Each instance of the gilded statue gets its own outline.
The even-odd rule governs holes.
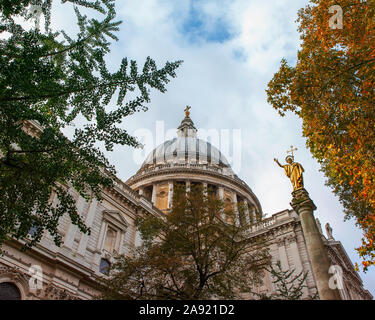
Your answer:
[[[185,111],[184,109],[185,113],[185,117],[188,118],[190,116],[190,112],[188,111],[192,108],[190,106],[186,106]]]
[[[287,177],[290,178],[291,182],[293,186],[293,191],[295,191],[303,188],[304,187],[303,180],[303,174],[304,170],[301,164],[294,161],[293,151],[298,149],[293,149],[293,147],[291,148],[292,155],[288,155],[285,160],[286,160],[287,164],[283,165],[279,163],[278,159],[275,158],[274,160],[279,166],[283,168]]]

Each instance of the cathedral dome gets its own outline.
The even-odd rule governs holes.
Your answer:
[[[221,151],[210,143],[197,137],[197,131],[190,117],[189,106],[185,110],[185,116],[177,130],[177,137],[166,141],[158,146],[149,154],[136,174],[130,178],[126,183],[134,190],[144,197],[161,210],[167,212],[171,205],[173,190],[175,184],[185,184],[188,189],[193,184],[202,184],[205,188],[209,188],[220,198],[228,203],[243,203],[248,211],[247,218],[255,219],[262,216],[262,210],[259,201],[248,185],[234,173],[228,161]]]
[[[185,164],[189,163],[217,165],[217,166],[222,167],[230,168],[230,165],[225,157],[218,149],[208,142],[200,139],[195,136],[179,136],[179,137],[166,141],[160,145],[151,152],[143,163],[142,167],[159,164]]]
[[[197,130],[187,111],[185,117],[178,128],[177,134],[177,138],[166,141],[153,150],[148,156],[142,165],[141,169],[146,168],[150,166],[164,164],[195,164],[216,166],[229,169],[229,174],[233,174],[233,173],[227,160],[223,154],[215,147],[210,143],[201,139],[197,138]]]

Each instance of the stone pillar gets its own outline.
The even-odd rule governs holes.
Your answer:
[[[247,200],[244,200],[244,221],[247,226],[251,225],[250,224],[250,215],[249,211],[248,204]]]
[[[186,192],[190,192],[190,181],[186,181]]]
[[[170,209],[172,205],[173,193],[173,181],[172,181],[170,182],[169,183],[168,198],[168,203],[167,208]]]
[[[297,237],[295,234],[291,235],[287,238],[289,245],[289,251],[292,258],[291,260],[293,260],[288,264],[293,264],[293,268],[295,269],[297,275],[298,274],[302,271],[303,271],[303,267],[297,243]],[[303,294],[306,298],[308,295],[308,287],[307,289],[306,287],[302,289]],[[307,281],[306,279],[306,283],[307,285]]]
[[[329,282],[330,276],[329,272],[330,264],[327,252],[314,218],[313,211],[317,208],[309,197],[308,192],[303,188],[292,192],[292,200],[291,205],[300,217],[302,227],[307,249],[311,262],[313,272],[317,287],[320,300],[341,300],[340,295],[337,289],[329,289]]]
[[[224,198],[224,191],[223,187],[219,187],[218,190],[218,195],[220,200],[223,200]]]
[[[235,192],[233,195],[233,207],[235,215],[235,225],[238,226],[240,225],[240,222],[239,213],[237,199],[237,195]]]
[[[219,187],[218,190],[218,196],[221,202],[222,201],[224,200],[224,191],[223,187]],[[221,214],[220,214],[222,219],[225,219],[224,211],[224,207],[221,212]]]
[[[257,220],[255,206],[253,205],[251,205],[251,210],[249,215],[250,223],[253,224],[257,223],[258,222]]]
[[[153,184],[152,192],[152,196],[151,201],[154,206],[156,205],[156,198],[157,188],[157,184]]]

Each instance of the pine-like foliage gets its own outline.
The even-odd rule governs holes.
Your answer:
[[[260,294],[253,292],[252,293],[258,297],[263,300],[301,300],[303,293],[303,289],[308,287],[305,282],[308,274],[302,271],[297,274],[295,269],[287,270],[283,270],[279,260],[275,265],[271,265],[267,271],[271,274],[272,280],[276,290],[275,293],[269,294]],[[317,293],[313,296],[309,296],[309,299],[317,299],[318,297]]]
[[[44,231],[48,230],[57,245],[61,244],[61,237],[57,230],[60,217],[66,212],[82,232],[90,232],[76,212],[75,201],[68,189],[73,188],[86,198],[95,197],[100,200],[101,190],[112,185],[115,171],[98,147],[99,142],[110,152],[115,144],[139,147],[139,142],[119,126],[125,117],[148,108],[144,105],[150,101],[150,87],[165,93],[169,77],[175,77],[175,71],[182,61],[168,63],[160,70],[149,56],[140,71],[136,62],[123,58],[117,71],[110,72],[105,59],[110,50],[110,40],[117,40],[115,33],[119,30],[120,21],[116,21],[114,1],[110,0],[87,1],[83,0],[63,0],[63,6],[74,5],[76,15],[70,18],[78,23],[79,31],[74,37],[61,30],[55,32],[51,27],[52,0],[14,0],[0,2],[0,207],[0,246],[7,238],[24,239],[29,247],[39,241]],[[37,15],[44,23],[44,27],[25,28],[35,21]],[[95,16],[103,16],[101,20],[84,15],[79,11],[83,8]],[[72,127],[74,133],[69,140],[61,132]],[[35,231],[30,242],[28,234],[31,227]],[[115,101],[116,107],[108,107],[110,101]],[[128,92],[132,92],[132,99],[126,99]],[[52,195],[56,195],[56,200],[52,203]],[[30,125],[38,130],[32,132]]]

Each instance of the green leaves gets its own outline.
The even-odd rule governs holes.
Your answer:
[[[245,227],[237,226],[232,223],[234,214],[234,205],[225,207],[223,203],[211,194],[205,194],[202,186],[192,185],[188,193],[184,187],[175,184],[173,190],[173,207],[165,216],[159,216],[147,214],[138,219],[137,226],[143,241],[142,245],[135,248],[131,255],[119,256],[112,267],[109,279],[103,279],[102,295],[106,299],[210,299],[214,298],[229,299],[239,298],[242,292],[248,292],[251,287],[260,283],[262,278],[261,270],[268,265],[270,258],[262,240],[248,239]]]
[[[110,73],[106,60],[106,54],[110,52],[110,40],[117,40],[116,33],[121,22],[116,20],[114,1],[84,1],[78,0],[64,1],[75,5],[75,18],[80,30],[75,36],[69,35],[63,30],[56,32],[50,29],[50,19],[53,1],[33,1],[33,4],[41,6],[46,23],[45,32],[37,29],[27,30],[15,18],[15,13],[26,20],[32,19],[27,7],[31,1],[18,1],[13,9],[5,2],[0,7],[1,11],[0,32],[2,36],[0,43],[0,212],[2,221],[0,229],[0,243],[9,236],[24,240],[33,245],[38,241],[45,229],[53,236],[56,244],[60,244],[62,238],[57,231],[58,223],[62,215],[68,214],[73,224],[77,224],[82,232],[88,232],[81,218],[76,212],[75,199],[70,193],[74,189],[87,200],[93,197],[100,199],[103,188],[111,186],[115,171],[105,157],[103,151],[95,146],[101,141],[109,152],[117,144],[139,147],[140,143],[125,130],[119,126],[125,117],[147,109],[145,103],[150,102],[149,93],[150,88],[165,92],[169,79],[176,76],[175,71],[182,61],[168,63],[160,69],[150,57],[146,59],[142,72],[138,72],[137,63],[124,57],[117,71]],[[81,6],[103,13],[103,19],[92,18],[81,14],[79,10]],[[74,135],[69,140],[61,132],[68,128],[74,128]],[[28,230],[35,225],[37,229],[33,241],[29,242]],[[117,94],[117,108],[113,109],[107,106]],[[136,92],[133,99],[126,99],[128,91]]]

